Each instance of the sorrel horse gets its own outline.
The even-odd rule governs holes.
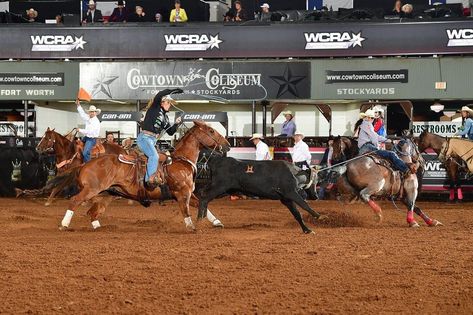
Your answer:
[[[40,142],[38,144],[36,148],[37,152],[41,154],[46,153],[54,152],[56,157],[56,163],[59,174],[72,168],[81,165],[83,162],[83,157],[78,144],[74,140],[60,134],[54,130],[48,127]],[[123,148],[116,144],[102,143],[105,150],[105,154],[125,154],[126,152]],[[47,206],[51,204],[52,200],[60,190],[58,189],[53,189],[45,205]],[[92,158],[96,157],[98,155],[92,155]],[[68,135],[72,135],[72,131],[68,134]]]
[[[455,188],[457,192],[457,197],[459,201],[463,201],[463,194],[461,186],[460,177],[460,173],[462,169],[462,163],[460,158],[453,156],[443,161],[441,161],[445,168],[450,184],[449,186],[450,190],[449,200],[454,202],[455,198]],[[426,131],[425,129],[419,136],[417,143],[419,150],[423,153],[426,149],[431,148],[438,155],[440,154],[443,145],[447,142],[447,138]]]
[[[102,191],[111,190],[126,198],[143,201],[143,193],[147,200],[159,200],[165,192],[159,187],[149,192],[142,185],[142,175],[137,172],[137,165],[123,164],[116,155],[104,155],[74,169],[54,180],[59,183],[62,181],[72,183],[77,186],[79,193],[71,198],[67,211],[61,223],[61,229],[67,229],[74,213],[83,202],[92,199],[94,205],[88,210],[94,230],[100,226],[98,219],[99,215],[104,212],[105,206],[95,199]],[[194,121],[194,125],[177,144],[171,156],[173,163],[167,166],[166,180],[172,198],[178,202],[187,229],[196,230],[189,213],[189,203],[194,207],[198,207],[198,200],[192,193],[195,187],[196,165],[200,150],[204,148],[223,153],[229,151],[230,145],[225,138],[212,128],[201,121]]]
[[[418,187],[419,185],[417,176],[413,174],[404,180],[398,171],[393,171],[389,166],[378,162],[371,154],[348,162],[346,166],[347,170],[337,181],[337,190],[343,195],[349,195],[351,201],[355,200],[359,198],[370,206],[375,213],[378,220],[382,221],[382,210],[370,196],[390,197],[397,196],[402,197],[403,202],[407,208],[407,222],[410,227],[419,227],[413,216],[414,212],[422,218],[428,226],[435,226],[442,225],[439,221],[429,218],[415,203],[418,193]],[[416,146],[411,139],[403,139],[396,145],[401,159],[407,163],[416,163],[420,166],[423,162],[422,157]]]
[[[466,164],[468,168],[469,174],[473,173],[473,141],[459,138],[448,138],[442,146],[439,156],[439,161],[446,161],[452,157],[456,157],[463,160]]]
[[[359,150],[357,143],[357,139],[350,137],[338,136],[333,139],[332,149],[333,147],[332,160],[332,164],[339,163],[350,159],[358,155]]]

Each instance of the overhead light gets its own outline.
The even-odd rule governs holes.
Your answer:
[[[127,102],[117,100],[109,99],[106,101],[119,104],[127,104]]]
[[[437,113],[443,111],[444,107],[444,105],[443,105],[438,102],[434,102],[434,104],[430,106],[430,109],[435,112]]]
[[[445,111],[443,112],[445,116],[451,117],[451,116],[455,115],[456,112],[454,111]]]

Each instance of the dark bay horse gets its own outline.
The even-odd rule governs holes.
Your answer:
[[[48,128],[36,147],[37,152],[41,154],[46,153],[54,153],[56,157],[57,172],[59,174],[77,166],[83,164],[83,158],[80,146],[76,141],[60,134],[53,129]],[[112,154],[116,155],[121,154],[126,154],[126,152],[123,148],[116,144],[102,143],[105,150],[105,154]],[[59,189],[53,189],[45,205],[47,206],[51,204],[53,198],[59,193]],[[97,157],[97,154],[92,154],[92,158]],[[72,135],[72,131],[68,134],[68,135]]]
[[[61,229],[67,229],[74,213],[83,202],[92,200],[93,204],[88,212],[94,229],[100,227],[98,216],[105,211],[105,206],[96,198],[102,191],[111,190],[123,197],[143,202],[143,193],[147,200],[159,200],[164,194],[160,187],[150,191],[145,190],[141,181],[141,175],[137,170],[137,165],[122,163],[116,155],[104,155],[90,161],[55,179],[59,186],[63,182],[72,183],[78,188],[79,193],[71,198],[67,211],[61,223]],[[194,125],[177,144],[172,155],[172,164],[167,166],[166,179],[171,197],[178,202],[187,229],[196,230],[189,213],[189,204],[194,207],[198,207],[198,200],[193,194],[195,186],[196,165],[200,150],[204,148],[223,153],[228,151],[230,146],[227,140],[215,130],[201,121],[194,121]]]
[[[457,157],[451,157],[445,161],[441,161],[446,170],[447,175],[449,179],[450,185],[450,191],[449,200],[454,202],[455,198],[455,189],[457,192],[457,197],[459,201],[463,201],[463,194],[459,175],[462,169],[461,165],[462,165],[461,159]],[[425,129],[419,136],[417,143],[419,150],[423,153],[426,149],[431,148],[438,156],[442,150],[442,146],[446,143],[447,139],[444,137],[428,132]]]
[[[348,160],[358,155],[359,150],[358,147],[357,139],[352,137],[338,136],[333,139],[332,149],[333,147],[332,160],[332,165],[338,163]]]
[[[430,218],[415,204],[418,194],[418,187],[419,185],[417,176],[413,174],[404,180],[398,171],[393,171],[389,166],[377,162],[371,154],[348,162],[346,166],[346,172],[337,180],[337,188],[339,193],[343,195],[348,195],[350,200],[353,201],[359,198],[370,206],[377,216],[378,220],[382,220],[382,210],[370,196],[388,197],[397,196],[402,197],[403,202],[407,208],[407,222],[410,227],[419,227],[413,216],[414,212],[422,218],[428,226],[435,226],[442,225],[439,221]],[[416,146],[411,139],[403,139],[396,145],[399,152],[399,156],[405,163],[416,163],[420,165],[423,163],[422,157]]]

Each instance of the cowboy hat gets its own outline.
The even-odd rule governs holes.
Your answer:
[[[172,95],[168,95],[164,96],[161,100],[161,102],[168,101],[170,104],[175,105],[177,104],[176,100],[175,100],[170,96]]]
[[[461,111],[466,111],[470,113],[471,114],[473,114],[473,110],[471,109],[467,106],[463,106],[461,109]]]
[[[263,135],[259,133],[254,133],[250,139],[249,139],[250,141],[256,139],[264,139]]]
[[[283,116],[290,115],[293,117],[294,117],[294,112],[289,110],[285,111],[281,114],[285,115]]]
[[[375,113],[378,112],[384,113],[384,109],[380,106],[377,105],[372,108],[372,109]]]
[[[363,118],[367,117],[372,118],[376,117],[375,116],[375,112],[371,109],[367,109],[365,113],[360,113],[360,117]]]
[[[97,112],[95,113],[99,114],[101,113],[101,109],[96,108],[94,105],[90,105],[89,109],[85,110],[88,112]]]
[[[125,1],[121,0],[118,0],[116,4],[118,6],[125,6]]]
[[[27,14],[30,14],[31,13],[35,19],[38,15],[38,13],[35,9],[31,8],[28,10],[26,10]]]
[[[97,5],[96,4],[94,0],[90,0],[88,3],[89,6],[93,5]]]
[[[259,7],[264,8],[268,8],[269,10],[270,7],[268,3],[264,3]]]
[[[294,136],[299,135],[303,137],[301,138],[304,138],[304,134],[300,131],[296,130],[296,133],[295,131]]]

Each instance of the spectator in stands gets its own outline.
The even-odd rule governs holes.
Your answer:
[[[135,12],[130,15],[127,20],[127,21],[132,22],[146,22],[146,15],[142,6],[136,6],[135,8]]]
[[[110,133],[107,133],[106,138],[106,142],[109,144],[117,144],[115,140],[114,135],[111,131]]]
[[[38,13],[35,9],[31,8],[28,10],[26,10],[26,13],[25,18],[28,22],[33,23],[31,22],[36,22],[37,16],[38,18]]]
[[[117,7],[115,8],[114,9],[109,19],[109,22],[126,22],[127,16],[127,14],[125,6],[125,1],[121,0],[119,0],[117,3]]]
[[[101,10],[96,9],[96,5],[95,1],[91,0],[90,0],[88,4],[89,9],[88,10],[86,15],[83,21],[83,23],[90,23],[103,22],[103,17],[101,11]]]
[[[158,12],[155,14],[155,20],[157,23],[161,23],[162,21],[162,14]]]
[[[247,16],[242,6],[240,1],[235,1],[234,3],[235,7],[234,9],[230,9],[225,15],[225,21],[243,22],[247,20]]]
[[[268,145],[267,144],[263,142],[263,135],[255,132],[249,140],[253,142],[253,143],[256,147],[256,156],[255,160],[259,161],[264,160],[272,160],[271,154],[270,154]]]
[[[283,113],[286,119],[286,120],[283,124],[281,132],[280,137],[290,137],[294,136],[294,132],[296,131],[296,125],[294,121],[294,113],[291,111],[287,111]]]
[[[393,10],[392,11],[392,15],[399,16],[402,14],[402,1],[400,0],[396,0],[394,6]]]
[[[272,15],[270,11],[269,12],[270,7],[268,3],[262,3],[264,4],[260,6],[261,8],[261,12],[259,15],[258,20],[262,22],[270,22],[271,20],[271,15]]]
[[[62,15],[59,15],[59,14],[55,16],[56,24],[58,25],[62,25],[63,23],[63,19]]]
[[[404,18],[413,18],[413,6],[410,4],[406,4],[402,6],[402,12],[401,17]]]
[[[171,12],[169,21],[172,23],[183,22],[187,22],[188,20],[188,18],[186,12],[184,8],[181,8],[181,4],[180,0],[176,0],[175,3],[175,7]]]
[[[384,109],[379,106],[374,106],[373,109],[375,113],[375,117],[373,121],[374,131],[379,135],[385,137],[387,136],[385,128],[384,119],[383,120],[384,113]]]

